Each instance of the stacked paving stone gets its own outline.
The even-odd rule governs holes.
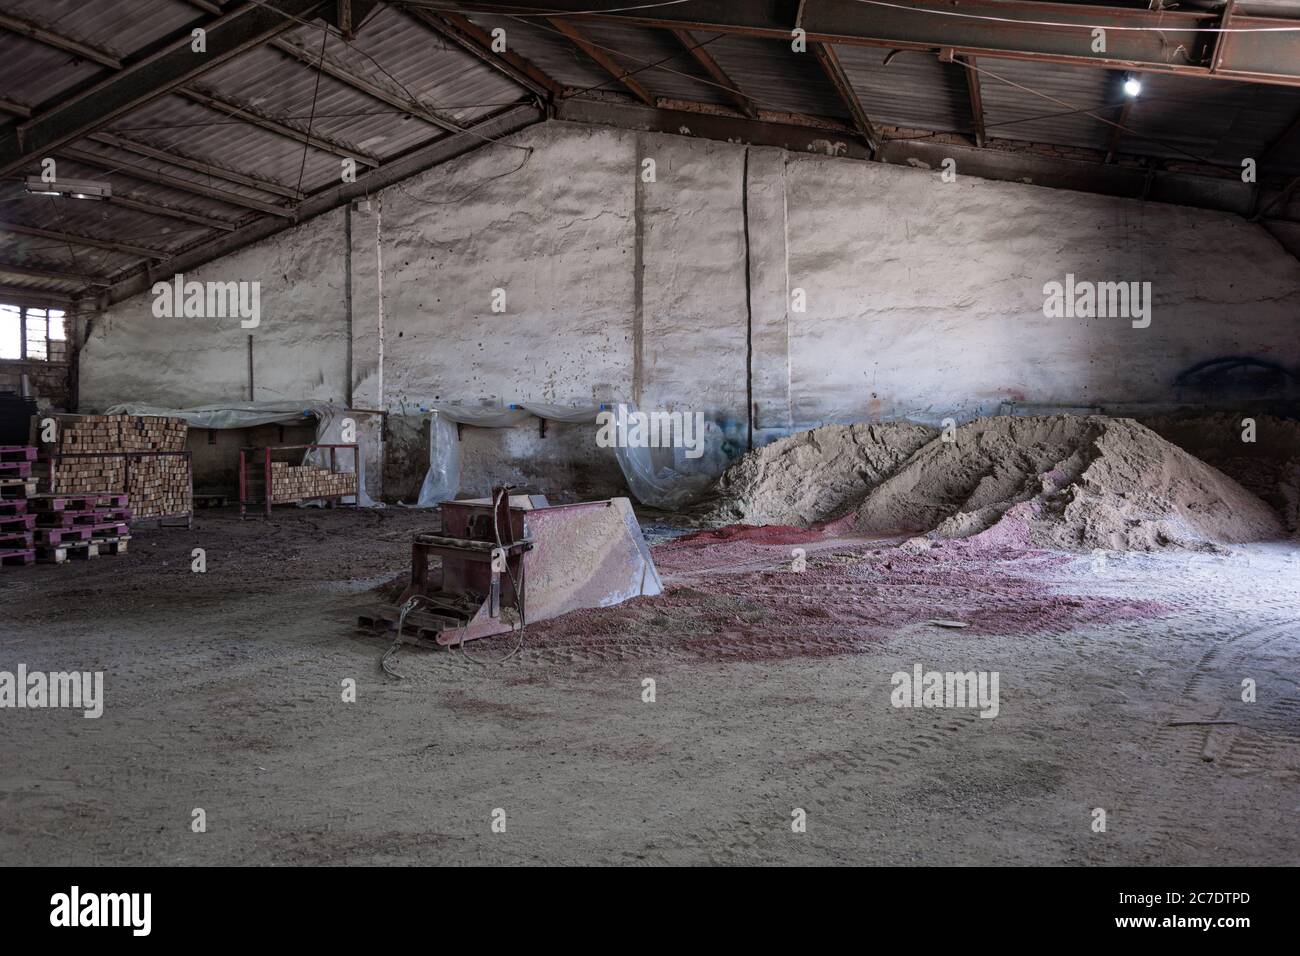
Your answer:
[[[59,417],[56,442],[44,447],[47,454],[63,456],[89,454],[95,457],[62,457],[41,463],[41,473],[50,494],[58,495],[127,492],[133,514],[136,519],[188,514],[192,509],[192,483],[186,456],[166,453],[185,452],[188,427],[184,419],[158,416],[90,415]],[[39,432],[41,419],[33,418],[32,431]]]
[[[294,466],[284,462],[271,462],[272,502],[277,504],[324,498],[333,498],[355,495],[357,490],[356,475],[351,473],[333,472],[326,468],[308,465]]]

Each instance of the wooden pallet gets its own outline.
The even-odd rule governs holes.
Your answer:
[[[35,532],[36,545],[50,548],[65,546],[87,541],[93,537],[93,526],[82,525],[63,528],[37,528]]]
[[[31,477],[32,465],[31,461],[24,460],[20,461],[6,461],[0,460],[0,477],[12,479],[14,478],[25,479]]]
[[[0,500],[0,514],[5,516],[26,515],[28,512],[28,498],[13,498]]]
[[[70,542],[53,547],[42,547],[38,544],[35,550],[37,563],[61,564],[66,563],[73,559],[86,560],[97,558],[99,554],[98,546],[92,542],[88,540],[79,542]]]
[[[27,514],[16,514],[8,515],[0,514],[0,533],[25,531],[29,532],[35,529],[36,516]]]
[[[31,564],[35,559],[36,552],[32,547],[27,549],[9,550],[0,550],[0,566],[23,566]]]
[[[0,446],[0,462],[4,462],[35,461],[37,457],[37,449],[32,446]]]
[[[35,495],[37,483],[34,479],[5,477],[0,477],[0,498],[9,499],[29,499]]]
[[[0,549],[13,550],[24,550],[32,547],[33,532],[25,530],[20,531],[14,530],[0,531]]]
[[[38,544],[35,550],[36,561],[43,563],[62,564],[74,560],[86,560],[95,559],[101,556],[114,556],[127,553],[130,536],[125,534],[117,537],[70,542],[51,547],[42,547]]]

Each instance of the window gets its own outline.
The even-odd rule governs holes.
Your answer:
[[[60,363],[67,361],[67,345],[63,311],[22,307],[0,304],[0,359],[52,362]]]

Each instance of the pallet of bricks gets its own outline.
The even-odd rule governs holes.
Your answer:
[[[34,532],[36,517],[29,511],[30,501],[36,490],[36,480],[32,473],[37,451],[34,446],[0,446],[0,566],[25,566],[35,561]]]
[[[93,415],[64,417],[59,423],[56,440],[45,447],[47,461],[39,463],[50,494],[63,495],[121,492],[127,494],[133,519],[187,516],[192,512],[192,481],[186,444],[188,425],[183,419],[157,416]],[[33,430],[39,422],[33,419]]]
[[[356,475],[352,473],[334,472],[327,468],[309,465],[296,466],[284,462],[272,461],[271,468],[272,502],[276,504],[290,503],[314,499],[354,496],[357,490]]]

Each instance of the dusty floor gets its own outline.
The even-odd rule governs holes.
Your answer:
[[[0,710],[0,864],[165,863],[1028,863],[1293,864],[1300,861],[1300,545],[1264,544],[1219,555],[1070,557],[989,545],[907,553],[884,541],[784,539],[778,534],[669,543],[655,551],[669,594],[536,625],[520,657],[502,666],[478,666],[455,654],[402,650],[394,682],[376,664],[388,641],[354,633],[356,611],[407,566],[409,533],[430,519],[393,508],[382,512],[279,512],[271,524],[201,511],[194,530],[139,531],[128,555],[66,566],[0,570],[0,670],[104,670],[106,710],[98,721],[64,710]],[[895,709],[890,703],[892,673],[924,669],[1000,672],[1000,716],[984,720],[972,709]],[[190,572],[192,547],[207,549],[207,573]],[[1241,702],[1242,679],[1257,681],[1258,702]],[[926,618],[963,619],[966,630],[935,628]],[[343,679],[357,680],[358,702],[341,701]],[[791,571],[792,548],[807,551],[807,571]],[[1094,807],[1107,810],[1106,833],[1092,832]],[[191,832],[193,809],[206,811],[207,833]],[[794,809],[807,811],[807,832],[791,832]],[[642,702],[643,679],[656,681],[656,703]],[[495,809],[505,810],[506,833],[491,832]],[[496,639],[470,648],[482,656],[500,651]]]

